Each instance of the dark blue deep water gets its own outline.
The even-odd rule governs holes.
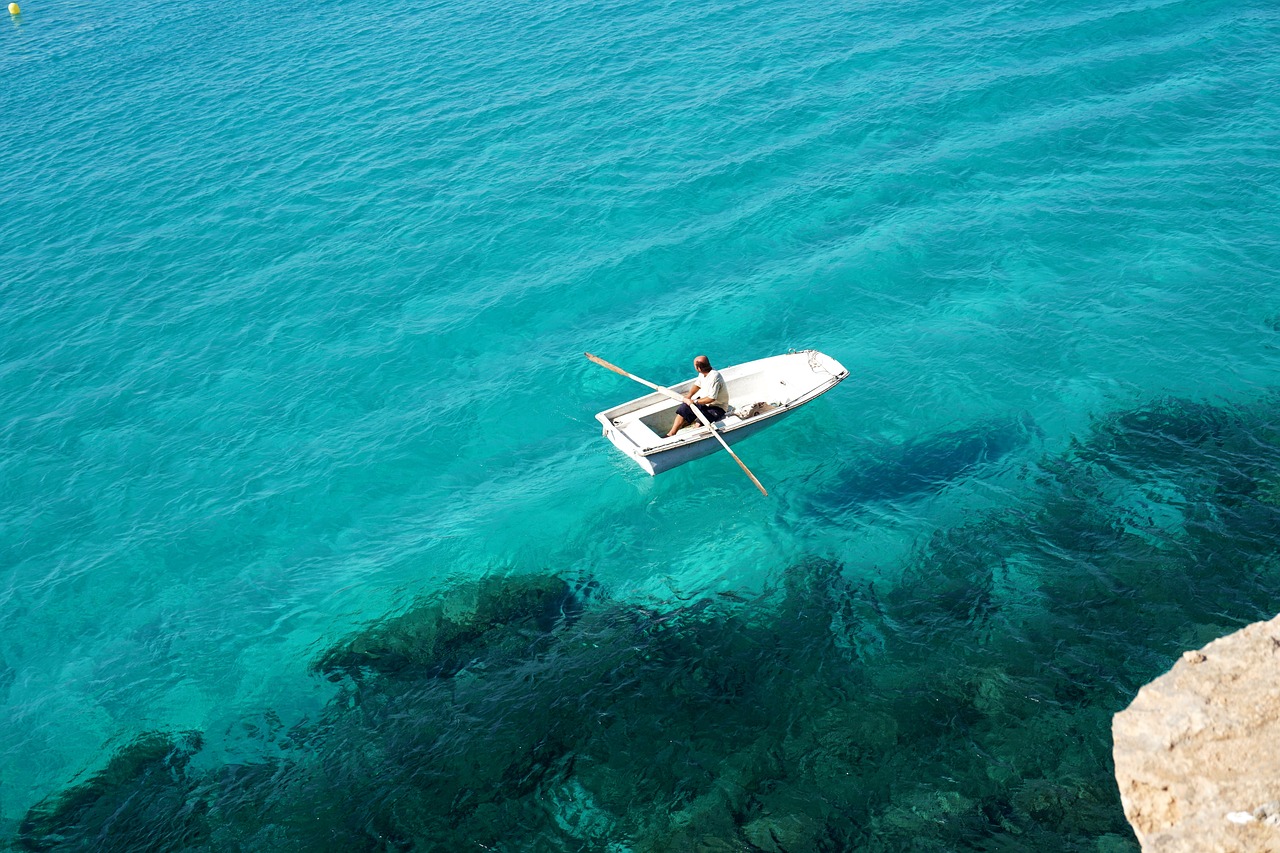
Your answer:
[[[1265,0],[1038,0],[979,3],[600,0],[129,5],[27,0],[0,25],[0,841],[22,850],[625,851],[1136,851],[1112,778],[1110,718],[1182,652],[1280,609],[1280,9]],[[851,369],[842,386],[736,449],[771,492],[764,498],[723,454],[649,478],[601,439],[593,415],[644,390],[582,358],[587,349],[659,383],[685,379],[698,352],[721,366],[812,346]]]

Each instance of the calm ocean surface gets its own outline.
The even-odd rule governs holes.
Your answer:
[[[1181,652],[1280,609],[1280,9],[1268,0],[1028,0],[1021,2],[726,0],[159,4],[27,0],[0,32],[0,845],[65,850],[1136,850],[1111,779],[1110,718]],[[841,387],[736,449],[772,493],[764,499],[723,454],[649,479],[601,439],[593,414],[644,390],[582,358],[587,349],[657,382],[685,380],[699,352],[721,365],[816,347],[852,370]]]

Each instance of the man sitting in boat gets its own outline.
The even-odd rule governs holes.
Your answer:
[[[727,388],[719,371],[712,368],[708,358],[704,355],[698,355],[694,361],[694,366],[699,374],[684,401],[678,408],[674,423],[666,437],[670,437],[688,423],[692,423],[699,420],[691,407],[696,405],[710,422],[717,422],[725,417],[728,400]]]

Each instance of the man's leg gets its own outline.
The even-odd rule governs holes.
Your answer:
[[[678,407],[675,420],[673,425],[666,437],[672,437],[684,426],[687,421],[691,421],[696,418],[688,404],[683,403]]]

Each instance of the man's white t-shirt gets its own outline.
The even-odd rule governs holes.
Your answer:
[[[710,397],[714,399],[714,404],[724,409],[727,405],[728,395],[723,378],[718,370],[712,369],[707,374],[698,376],[693,382],[699,389],[694,399],[701,399],[705,397]]]

